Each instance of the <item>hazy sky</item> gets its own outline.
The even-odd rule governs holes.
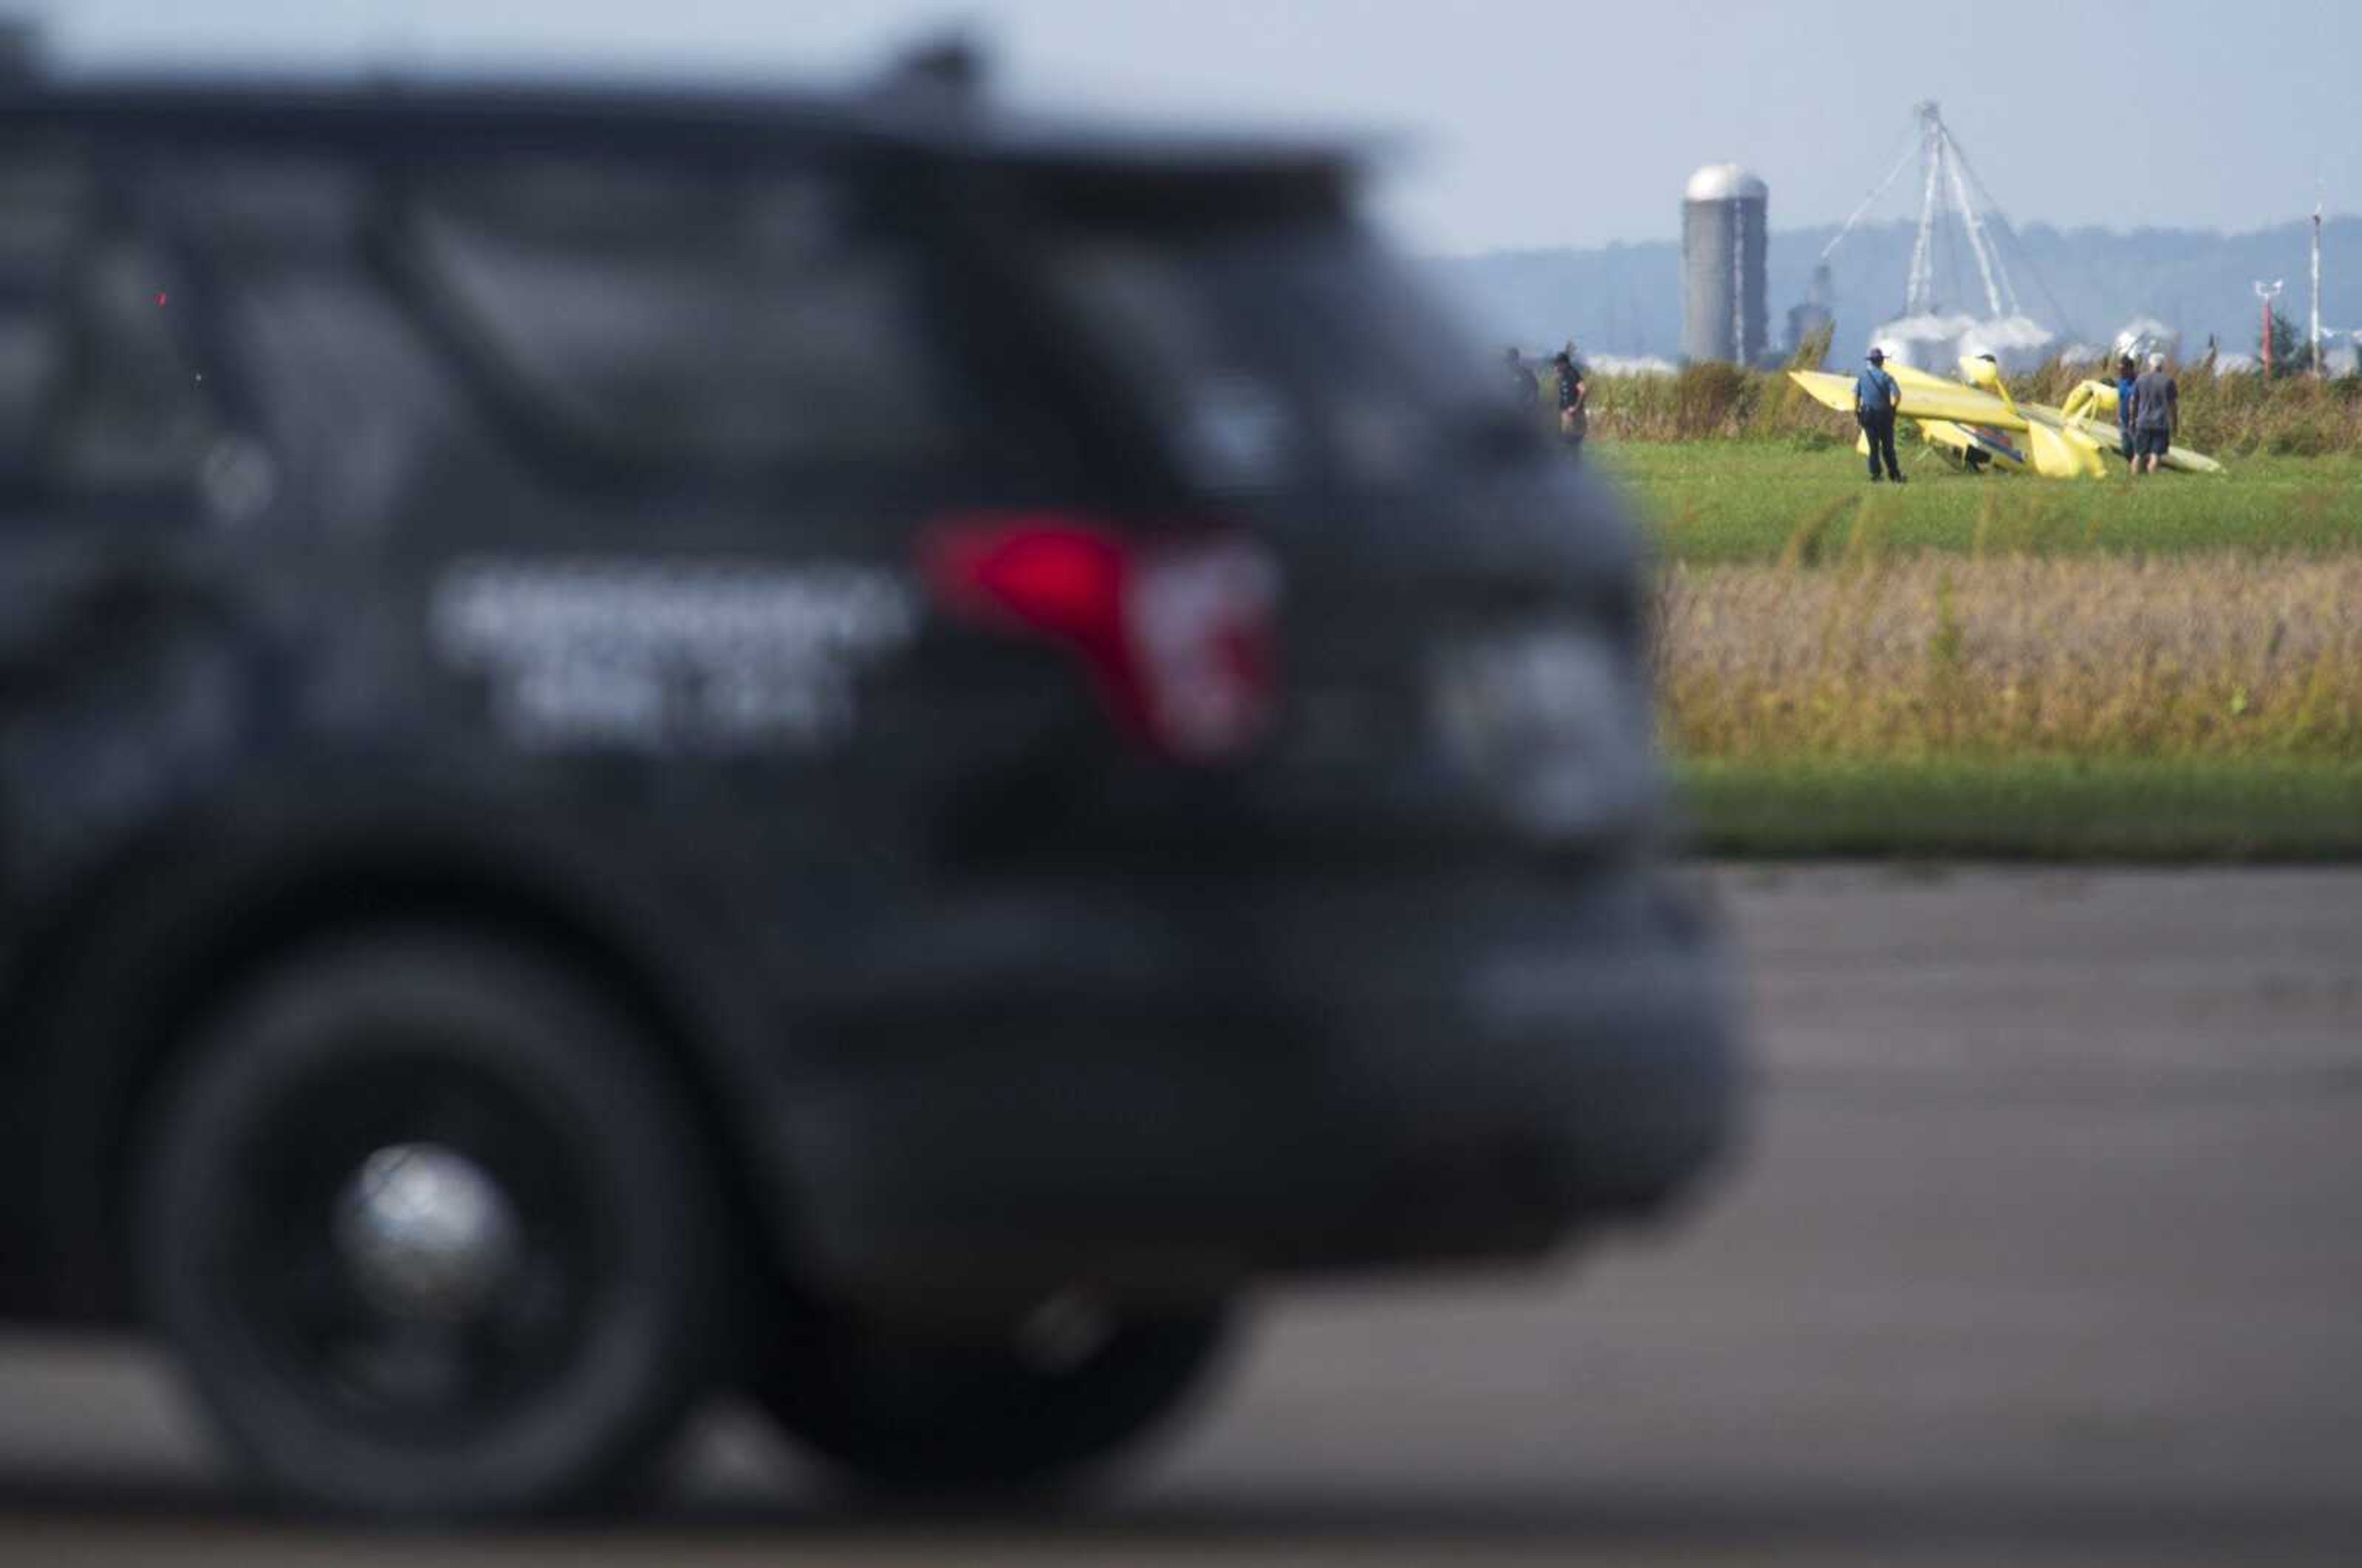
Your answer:
[[[445,69],[594,67],[608,72],[731,71],[822,82],[863,70],[914,34],[966,23],[996,54],[1000,91],[1022,104],[1111,105],[1161,117],[1225,116],[1407,133],[1411,152],[1382,186],[1384,213],[1420,248],[1447,252],[1669,237],[1677,232],[1680,186],[1700,162],[1738,159],[1769,181],[1774,227],[1838,221],[1849,212],[1906,146],[1913,102],[1933,96],[1996,198],[2017,222],[2255,228],[2309,212],[2320,182],[2332,211],[2362,211],[2362,5],[2349,0],[2145,0],[2138,4],[1896,5],[1551,0],[0,0],[0,14],[31,11],[60,64]],[[1898,187],[1879,212],[1901,217],[1909,204]]]

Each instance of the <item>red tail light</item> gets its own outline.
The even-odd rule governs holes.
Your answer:
[[[1228,534],[1155,542],[1129,538],[1092,523],[1053,514],[951,521],[931,531],[922,544],[921,571],[936,600],[946,611],[978,624],[1033,633],[1071,649],[1085,664],[1117,722],[1163,755],[1208,763],[1238,756],[1271,727],[1278,697],[1275,619],[1279,574],[1267,555],[1252,542]]]

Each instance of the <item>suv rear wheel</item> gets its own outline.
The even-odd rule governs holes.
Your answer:
[[[1109,1319],[1089,1311],[1048,1309],[1020,1328],[1002,1334],[930,1338],[838,1317],[811,1316],[788,1335],[758,1374],[753,1393],[785,1430],[855,1485],[890,1493],[985,1496],[1050,1490],[1111,1459],[1166,1422],[1207,1383],[1229,1335],[1227,1314],[1209,1309],[1167,1316]]]
[[[717,1339],[702,1319],[722,1290],[712,1198],[685,1107],[646,1041],[563,967],[504,943],[420,932],[388,933],[322,949],[276,968],[229,1008],[164,1091],[138,1182],[138,1261],[151,1320],[170,1338],[208,1412],[264,1484],[291,1499],[376,1517],[447,1518],[510,1515],[585,1501],[611,1484],[641,1475],[676,1432]]]

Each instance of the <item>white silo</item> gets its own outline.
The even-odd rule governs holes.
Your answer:
[[[1682,353],[1687,361],[1718,360],[1751,363],[1762,356],[1766,344],[1766,218],[1769,190],[1763,182],[1736,163],[1701,167],[1686,184],[1683,207],[1684,307]]]

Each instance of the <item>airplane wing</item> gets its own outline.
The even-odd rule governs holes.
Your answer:
[[[1955,378],[1943,376],[1896,361],[1885,365],[1888,373],[1904,388],[1917,386],[1925,389],[1944,391],[1978,390]]]
[[[1904,418],[1927,418],[2005,430],[2025,430],[2028,421],[1996,397],[1982,391],[1898,366],[1889,368],[1902,392],[1898,413]],[[1840,412],[1852,412],[1853,379],[1831,372],[1789,371],[1790,378],[1817,401]]]
[[[1853,409],[1853,381],[1849,378],[1831,372],[1792,370],[1787,373],[1791,380],[1815,400],[1838,412],[1850,414]]]

